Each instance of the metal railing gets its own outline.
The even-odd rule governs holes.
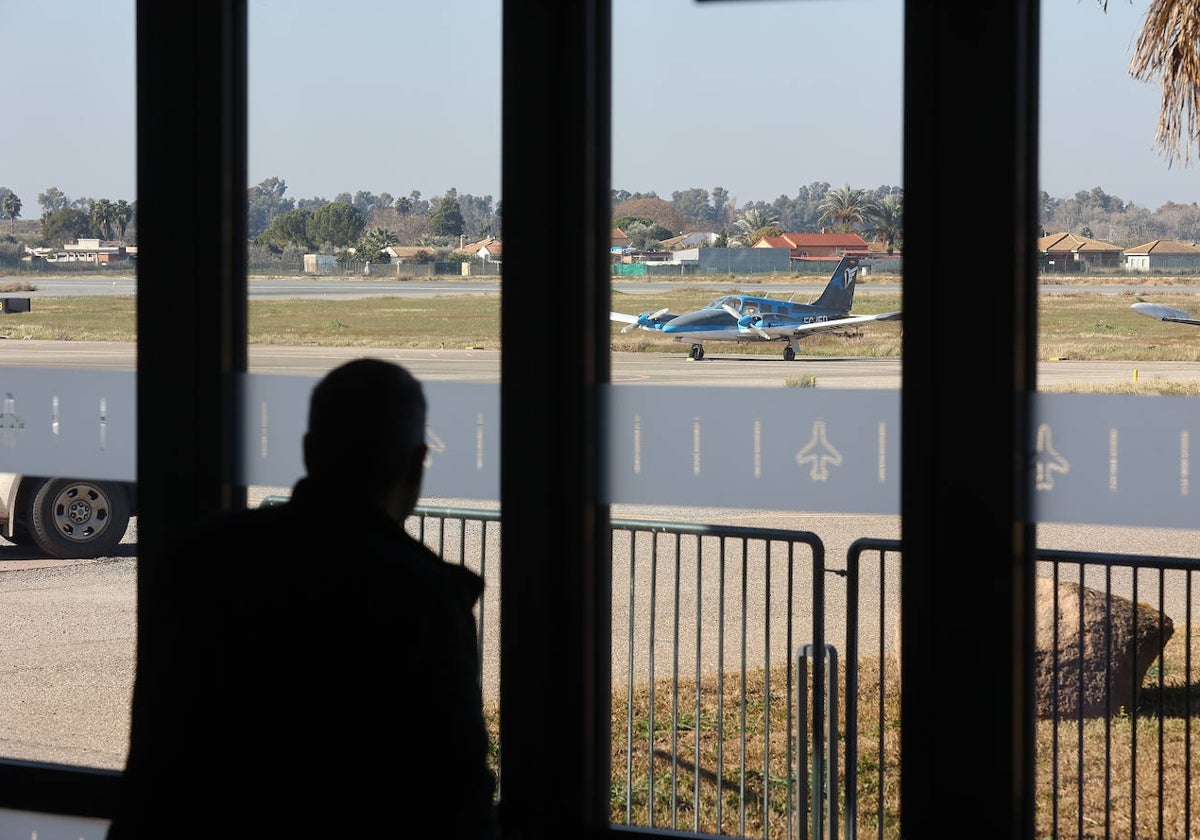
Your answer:
[[[827,565],[822,540],[813,532],[617,519],[612,520],[612,823],[696,834],[780,838],[899,837],[900,579],[901,545],[899,540],[863,538],[851,543],[843,566]],[[1200,711],[1200,683],[1193,664],[1192,604],[1200,559],[1038,550],[1038,574],[1056,593],[1066,583],[1081,615],[1072,625],[1060,604],[1038,627],[1039,657],[1049,650],[1054,707],[1036,720],[1036,836],[1187,838],[1200,832],[1193,806],[1193,714]],[[1156,652],[1133,670],[1147,675],[1132,701],[1097,715],[1069,699],[1083,693],[1084,668],[1062,670],[1062,650],[1082,658],[1082,610],[1082,586],[1112,609],[1129,602]],[[500,563],[498,511],[421,507],[414,513],[413,532],[449,561],[469,566],[495,584]],[[479,644],[485,697],[497,697],[499,601],[481,603]],[[947,733],[969,744],[977,733]],[[971,702],[968,686],[954,702]]]

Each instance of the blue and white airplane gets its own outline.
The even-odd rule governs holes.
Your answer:
[[[854,327],[869,322],[901,320],[902,312],[896,311],[872,315],[851,315],[859,258],[842,257],[821,295],[810,304],[772,298],[735,294],[721,296],[699,310],[677,315],[665,309],[635,316],[616,312],[610,312],[611,320],[626,323],[621,333],[640,328],[671,336],[676,342],[691,343],[690,358],[698,361],[704,359],[704,341],[733,341],[739,343],[774,341],[785,343],[783,358],[787,361],[794,361],[802,338],[811,334]]]

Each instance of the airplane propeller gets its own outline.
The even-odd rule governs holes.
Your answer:
[[[644,313],[639,315],[636,322],[630,323],[619,331],[623,334],[640,327],[654,328],[650,325],[660,317],[668,312],[670,308],[663,308],[656,312],[652,313]]]
[[[722,304],[722,308],[727,312],[736,318],[739,329],[743,331],[750,330],[754,332],[764,339],[771,340],[772,336],[758,326],[761,317],[752,315],[744,315],[740,312],[728,304]]]

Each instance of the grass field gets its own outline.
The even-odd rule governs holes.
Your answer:
[[[500,301],[498,296],[461,295],[429,298],[379,297],[362,300],[251,300],[249,306],[249,340],[251,344],[415,348],[500,347]],[[1158,322],[1132,311],[1129,305],[1136,300],[1148,299],[1185,309],[1200,308],[1196,296],[1152,288],[1139,295],[1058,294],[1041,296],[1039,320],[1039,359],[1200,361],[1200,331],[1183,325]],[[35,298],[31,312],[0,316],[0,339],[136,341],[136,299],[132,297],[82,297],[78,298]],[[899,357],[903,322],[883,322],[846,333],[820,334],[804,340],[801,355]],[[702,307],[718,294],[707,288],[666,286],[661,294],[613,293],[611,309],[632,314],[666,308],[679,313]],[[680,353],[680,344],[642,329],[621,334],[621,323],[612,322],[613,351]],[[865,314],[901,309],[900,291],[857,296],[854,313]],[[777,355],[779,348],[775,343],[751,343],[738,348],[743,352]],[[969,346],[969,322],[964,319],[964,346]]]

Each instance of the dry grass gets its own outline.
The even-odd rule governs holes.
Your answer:
[[[789,796],[809,813],[809,801],[788,747],[789,697],[795,697],[785,668],[771,670],[769,684],[764,671],[728,675],[722,687],[715,679],[703,680],[698,691],[691,680],[657,682],[652,705],[650,687],[615,688],[612,696],[611,823],[753,837],[788,838]],[[1110,720],[1037,721],[1035,733],[1037,838],[1160,837],[1182,840],[1196,835],[1200,821],[1200,730],[1187,731],[1188,715],[1200,714],[1200,626],[1188,633],[1180,626],[1146,679],[1136,718],[1123,709]],[[865,657],[859,660],[856,779],[858,836],[900,837],[900,682],[892,663],[884,661],[882,692],[880,659]],[[838,763],[842,780],[847,767],[845,682],[839,686]],[[1184,794],[1191,781],[1191,829],[1184,824]],[[494,742],[499,735],[496,708],[487,713]],[[839,812],[845,815],[845,795],[839,783]],[[1190,671],[1185,644],[1192,645]],[[1191,754],[1190,780],[1184,760]]]

